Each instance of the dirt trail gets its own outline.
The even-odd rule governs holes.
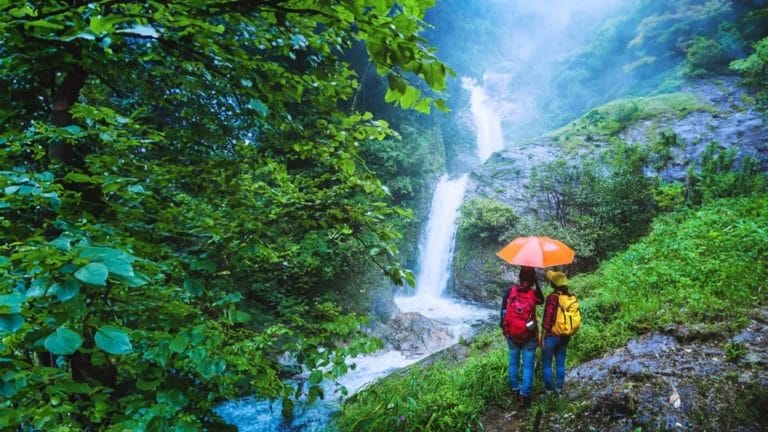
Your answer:
[[[486,432],[529,430],[552,431],[763,431],[768,430],[768,307],[753,312],[746,328],[734,335],[729,335],[717,330],[721,325],[674,327],[663,333],[648,334],[629,342],[626,346],[574,368],[567,373],[565,398],[559,402],[545,401],[539,396],[539,402],[527,410],[512,410],[492,409],[482,419]],[[556,409],[561,412],[546,412]]]

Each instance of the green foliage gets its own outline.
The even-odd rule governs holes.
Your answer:
[[[371,169],[387,188],[392,196],[394,203],[412,208],[417,201],[429,193],[427,179],[436,175],[444,166],[444,162],[437,151],[441,146],[440,136],[436,135],[434,131],[425,132],[424,127],[419,130],[415,124],[405,123],[399,129],[399,139],[387,139],[380,141],[367,141],[364,145],[361,155],[366,162],[366,166]]]
[[[759,96],[764,103],[768,100],[768,93],[765,89],[768,82],[768,36],[757,42],[754,46],[754,52],[746,58],[735,60],[730,64],[730,68],[744,77],[745,83],[758,89],[759,91]]]
[[[426,368],[411,368],[400,377],[391,377],[373,385],[347,403],[336,422],[337,429],[345,431],[361,430],[372,431],[465,431],[476,430],[479,426],[479,415],[485,408],[488,402],[501,401],[506,397],[508,384],[505,377],[507,360],[506,350],[495,350],[485,355],[473,357],[461,367],[450,369],[441,364],[432,365]]]
[[[596,273],[571,279],[572,289],[580,295],[585,324],[569,350],[569,361],[578,362],[625,343],[629,337],[651,330],[659,330],[672,323],[696,323],[711,325],[736,320],[753,307],[768,304],[768,296],[759,288],[768,274],[768,269],[753,264],[768,259],[768,232],[764,227],[768,221],[768,201],[764,194],[747,197],[716,200],[698,210],[686,210],[662,216],[654,223],[650,235],[632,246],[625,252],[604,263]]]
[[[687,175],[687,181],[685,193],[686,201],[689,205],[696,206],[719,198],[740,196],[765,191],[768,186],[768,178],[761,170],[759,161],[754,156],[745,156],[737,165],[735,148],[723,149],[715,142],[711,142],[707,147],[702,155],[701,166],[699,170],[689,167]]]
[[[365,48],[369,62],[391,82],[388,100],[422,111],[445,104],[432,92],[443,88],[450,70],[436,59],[420,34],[428,1],[279,2],[183,1],[166,2],[78,1],[16,2],[0,1],[0,192],[0,360],[3,364],[0,427],[24,430],[210,430],[223,428],[212,407],[243,394],[289,399],[318,396],[319,377],[333,379],[348,370],[344,359],[378,347],[360,333],[361,316],[343,314],[335,303],[346,293],[328,288],[353,257],[370,257],[397,283],[413,277],[396,263],[399,228],[392,220],[406,218],[409,212],[392,206],[392,197],[360,158],[362,142],[381,140],[394,134],[385,122],[349,108],[358,88],[355,73],[340,55],[354,44]],[[307,389],[283,383],[278,357],[287,352],[311,373]]]
[[[677,134],[670,130],[669,130],[651,134],[650,143],[648,150],[648,164],[657,171],[661,171],[665,167],[673,160],[672,149],[678,147],[683,143],[678,138]]]
[[[746,354],[748,353],[747,348],[742,344],[734,342],[727,342],[724,346],[723,350],[725,355],[725,360],[732,362],[736,362]]]
[[[616,100],[591,110],[582,117],[549,134],[555,142],[559,143],[567,155],[576,154],[579,149],[587,147],[596,142],[605,142],[615,137],[627,127],[638,121],[666,116],[674,118],[682,118],[692,112],[700,111],[713,112],[714,108],[700,101],[696,96],[689,93],[672,93],[655,96]]]
[[[685,187],[682,183],[676,182],[670,183],[660,183],[654,190],[654,200],[659,210],[663,212],[677,210],[682,208],[685,202]]]
[[[700,36],[692,40],[685,49],[686,53],[686,59],[683,71],[684,75],[696,78],[718,73],[723,71],[729,60],[721,43],[717,40]]]
[[[463,203],[460,209],[461,216],[458,222],[457,232],[464,241],[471,241],[477,243],[488,242],[498,242],[503,241],[502,236],[513,228],[520,218],[511,206],[495,200],[483,197],[475,197]]]
[[[530,189],[533,196],[549,223],[562,227],[563,240],[569,239],[578,246],[581,265],[588,268],[615,251],[621,250],[646,233],[647,228],[655,213],[653,194],[653,183],[643,172],[647,157],[642,148],[618,142],[603,154],[603,162],[592,161],[568,162],[564,158],[534,166]]]
[[[596,32],[596,36],[582,49],[564,61],[555,81],[555,90],[542,111],[546,112],[551,124],[560,125],[595,106],[617,99],[633,95],[654,94],[675,91],[684,83],[683,76],[695,77],[725,71],[729,62],[739,57],[752,44],[768,35],[768,15],[754,3],[722,1],[692,2],[685,0],[644,0],[630,3],[617,17],[606,20]]]

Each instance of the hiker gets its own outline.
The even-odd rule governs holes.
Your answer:
[[[532,386],[534,371],[534,360],[538,339],[538,327],[536,319],[536,306],[543,303],[544,297],[538,282],[535,270],[531,267],[522,266],[520,270],[518,284],[511,286],[506,292],[502,300],[501,315],[501,328],[506,338],[509,350],[509,380],[512,390],[521,406],[530,406],[532,391]],[[522,355],[522,383],[518,379],[521,357]]]
[[[548,295],[545,302],[541,336],[543,376],[546,392],[550,395],[554,390],[555,396],[562,393],[565,375],[565,363],[568,344],[573,334],[578,330],[581,320],[578,303],[575,296],[569,292],[567,276],[562,272],[549,270],[546,275],[554,291]],[[556,377],[554,385],[552,378],[552,361],[554,356],[556,367]]]

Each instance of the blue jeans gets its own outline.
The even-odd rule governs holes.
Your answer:
[[[534,360],[537,345],[535,337],[525,343],[519,344],[507,337],[507,342],[509,350],[509,381],[513,390],[519,390],[521,396],[530,397],[532,391],[532,387],[534,371]],[[522,354],[522,384],[520,387],[518,379],[520,360]]]
[[[556,391],[561,392],[563,388],[565,373],[565,363],[567,348],[571,336],[548,335],[545,337],[542,357],[543,377],[546,390],[550,391],[553,390],[552,375],[552,360],[554,356],[556,366],[556,381],[554,387]]]

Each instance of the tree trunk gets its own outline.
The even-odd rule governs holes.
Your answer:
[[[72,124],[72,120],[71,108],[77,100],[86,80],[87,74],[83,69],[78,67],[67,73],[62,82],[55,90],[52,101],[51,114],[51,122],[54,126],[63,127],[68,126]],[[82,168],[84,167],[84,158],[76,152],[72,145],[61,141],[49,143],[49,158],[52,160],[60,160],[67,165]]]

